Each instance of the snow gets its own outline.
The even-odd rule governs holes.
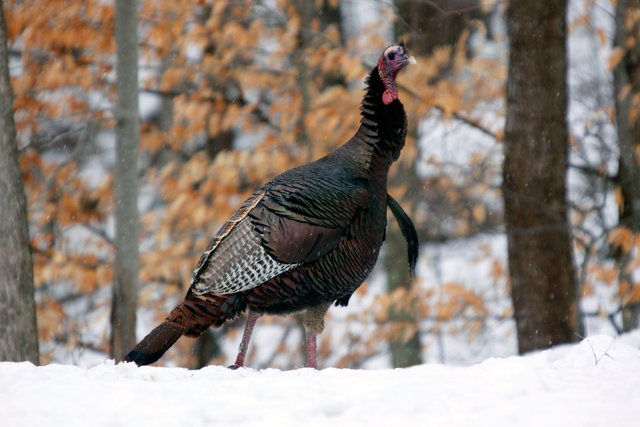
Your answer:
[[[38,368],[25,364],[0,364],[0,425],[64,424],[140,425],[167,424],[189,425],[266,424],[318,424],[395,425],[424,420],[424,424],[484,425],[519,424],[621,425],[630,424],[629,412],[637,400],[637,369],[640,335],[630,347],[626,337],[615,338],[593,337],[581,344],[523,357],[509,357],[516,353],[517,345],[506,274],[506,236],[499,230],[462,240],[422,245],[418,274],[421,289],[434,290],[432,305],[445,296],[444,285],[454,283],[482,296],[489,313],[479,332],[472,332],[465,312],[450,321],[420,320],[422,357],[431,364],[403,370],[388,370],[391,360],[386,341],[378,339],[374,353],[360,365],[367,371],[337,370],[310,371],[244,370],[233,372],[214,366],[197,371],[169,368],[141,368],[104,362],[105,355],[90,348],[103,348],[109,325],[111,289],[107,286],[86,300],[63,299],[74,291],[70,282],[50,287],[63,304],[67,322],[74,324],[73,336],[86,346],[52,341],[41,343],[42,354],[56,362],[80,366],[52,365]],[[571,1],[569,23],[589,12],[590,26],[573,25],[569,40],[570,129],[579,146],[572,146],[571,163],[583,166],[604,164],[609,175],[615,175],[617,164],[614,129],[607,114],[612,101],[608,66],[613,30],[612,4]],[[432,112],[419,124],[421,164],[418,171],[426,177],[446,174],[457,182],[465,176],[474,157],[483,159],[494,172],[487,184],[500,188],[501,144],[459,120],[443,120],[441,112]],[[364,353],[352,336],[365,341],[374,336],[379,325],[368,313],[386,289],[384,273],[379,266],[367,283],[367,292],[355,294],[349,307],[333,307],[328,315],[324,337],[332,353],[320,363],[331,367],[350,354]],[[270,324],[265,317],[258,323],[248,356],[251,367],[284,367],[301,359],[302,330],[289,318],[279,318]],[[572,169],[568,181],[572,203],[586,211],[599,207],[600,198],[590,199],[593,192],[602,196],[602,220],[590,219],[584,227],[596,236],[617,223],[617,207],[612,196]],[[112,131],[100,131],[95,139],[95,155],[86,157],[79,173],[92,189],[100,185],[115,162],[115,141]],[[391,41],[390,27],[375,25],[387,9],[385,2],[341,2],[341,11],[358,21],[349,27],[364,35],[380,30],[379,38]],[[582,297],[581,306],[586,313],[615,313],[620,301],[616,286],[593,279],[593,294]],[[482,40],[480,32],[472,34],[477,57],[507,60],[502,14],[494,13],[491,25],[497,41]],[[104,260],[104,249],[98,249],[102,240],[80,226],[62,230],[65,253],[78,252],[82,247]],[[504,104],[489,99],[469,115],[493,132],[504,127]],[[265,129],[235,127],[234,148],[248,150],[265,137]],[[148,306],[138,309],[137,337],[142,339],[164,315]],[[612,324],[604,315],[585,318],[588,334],[616,334]],[[234,361],[239,335],[215,331],[228,363]],[[139,101],[143,121],[158,113],[160,97],[144,92]],[[140,213],[152,211],[158,202],[154,187],[144,186],[139,199]],[[86,94],[92,109],[104,109],[112,104],[97,91]],[[276,39],[264,36],[257,51],[272,52],[277,48]],[[185,55],[191,62],[200,62],[201,48],[188,44]],[[494,202],[500,212],[500,194],[488,190],[481,200]],[[104,228],[108,237],[114,234],[113,216],[108,216]],[[259,91],[245,91],[246,101],[257,103]],[[170,297],[165,299],[165,313],[180,301]],[[219,393],[207,393],[207,388],[225,382]],[[609,263],[600,252],[591,263]],[[157,76],[147,71],[140,76],[141,82]],[[158,287],[151,290],[158,300],[165,289]],[[588,135],[596,128],[604,143]],[[171,366],[175,361],[166,356],[159,362]],[[490,269],[496,264],[504,272],[498,276]],[[607,36],[606,43],[598,40],[598,30]],[[239,410],[239,406],[253,408],[250,414]],[[577,261],[582,264],[584,256],[576,252]],[[268,7],[277,8],[276,2],[267,2]],[[369,55],[380,54],[377,46]],[[113,73],[104,78],[113,81]]]
[[[0,362],[0,410],[4,425],[19,426],[162,426],[166,425],[215,426],[299,426],[342,425],[359,426],[429,425],[466,426],[562,426],[566,425],[595,426],[628,426],[635,425],[640,398],[640,331],[616,338],[603,335],[590,337],[577,344],[566,345],[520,357],[491,358],[473,366],[463,367],[429,364],[403,369],[359,370],[324,369],[317,371],[306,368],[288,371],[243,368],[235,371],[219,366],[211,366],[195,371],[180,368],[138,367],[131,363],[115,364],[110,360],[89,369],[65,365],[34,366],[30,363]]]

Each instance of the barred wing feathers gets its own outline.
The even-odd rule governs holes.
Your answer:
[[[257,233],[248,217],[248,213],[264,198],[265,192],[255,192],[233,216],[229,219],[212,239],[200,259],[195,269],[191,285],[192,290],[197,296],[209,293],[224,294],[230,294],[253,288],[285,271],[295,267],[296,263],[286,263],[280,262],[267,254],[261,242],[261,236]]]
[[[301,264],[315,261],[334,249],[349,231],[349,226],[359,209],[366,207],[368,192],[360,185],[351,185],[347,182],[338,183],[331,179],[313,174],[307,180],[303,170],[298,170],[294,176],[277,177],[251,196],[214,236],[197,264],[191,284],[192,293],[200,296],[208,293],[231,294],[251,289]]]

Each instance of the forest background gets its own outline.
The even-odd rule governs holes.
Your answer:
[[[254,189],[279,172],[320,157],[346,141],[357,130],[363,77],[386,45],[402,38],[419,62],[399,76],[400,96],[410,119],[407,144],[390,177],[390,193],[400,201],[416,225],[423,248],[416,279],[408,276],[405,243],[391,220],[379,266],[347,307],[330,310],[319,346],[319,357],[326,366],[351,367],[405,366],[430,361],[465,363],[518,352],[510,283],[502,184],[508,54],[505,2],[453,1],[344,2],[340,1],[140,1],[137,7],[140,140],[137,168],[140,254],[137,337],[143,337],[184,295],[197,259],[212,235]],[[41,363],[58,362],[91,365],[110,357],[115,225],[114,215],[116,74],[115,9],[110,1],[4,1],[9,47],[9,62],[20,163],[27,195]],[[636,166],[639,141],[632,125],[628,141],[621,137],[619,112],[627,111],[628,122],[637,123],[639,97],[633,77],[638,13],[635,2],[583,1],[568,2],[568,164],[559,163],[568,186],[568,208],[580,312],[587,333],[621,333],[638,325],[640,246],[637,215],[629,212],[625,161]],[[303,365],[303,335],[300,317],[261,319],[246,365],[287,368]],[[195,340],[181,339],[160,363],[192,367],[232,363],[243,322],[242,318]],[[622,71],[630,78],[621,84]]]

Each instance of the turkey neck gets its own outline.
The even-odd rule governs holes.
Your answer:
[[[407,119],[402,103],[397,99],[386,106],[382,101],[382,95],[385,90],[385,86],[379,76],[377,65],[371,71],[367,77],[365,92],[360,108],[362,117],[358,131],[348,142],[338,149],[355,161],[358,169],[363,171],[370,176],[375,176],[385,183],[390,166],[399,156],[404,144],[407,131]]]

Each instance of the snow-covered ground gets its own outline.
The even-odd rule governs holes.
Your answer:
[[[457,426],[637,426],[640,403],[640,331],[615,338],[603,335],[590,337],[576,345],[567,345],[521,357],[491,358],[473,366],[457,367],[438,364],[427,364],[406,369],[360,370],[323,369],[318,371],[305,368],[291,371],[242,369],[234,371],[218,366],[211,366],[195,371],[180,368],[138,367],[131,363],[115,365],[111,360],[89,369],[65,365],[34,366],[29,363],[0,363],[0,417],[4,426],[252,426],[324,426],[398,426],[402,425]]]

